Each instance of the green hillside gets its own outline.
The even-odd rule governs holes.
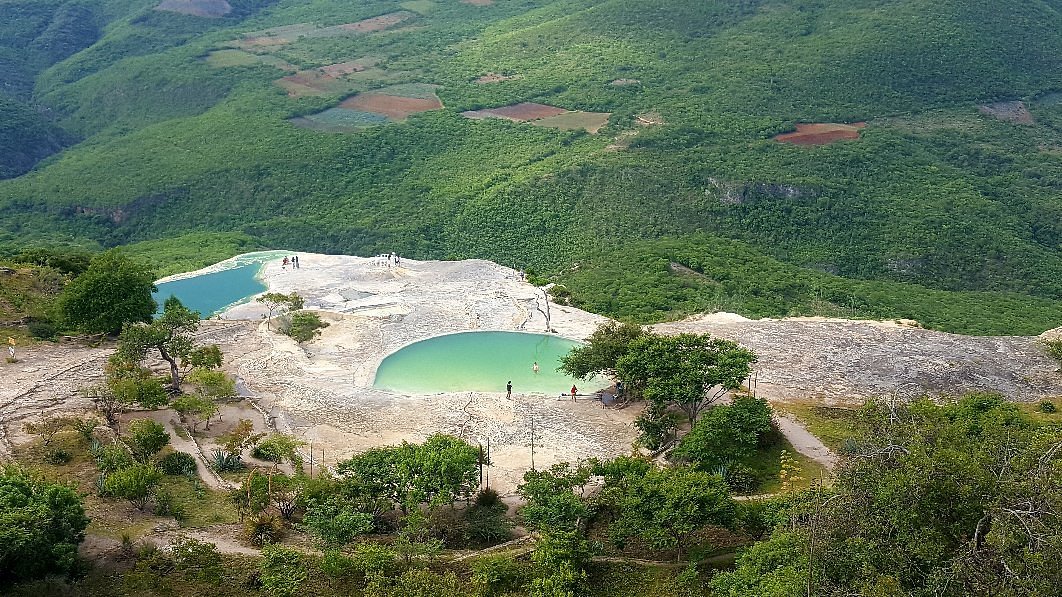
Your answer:
[[[52,110],[65,131],[86,139],[27,175],[0,183],[0,246],[74,240],[97,247],[144,242],[161,267],[201,242],[203,260],[228,256],[235,245],[363,254],[393,250],[414,258],[480,257],[534,269],[570,286],[573,303],[615,316],[650,321],[721,307],[755,316],[810,314],[914,318],[938,328],[969,333],[1037,333],[1062,321],[1062,31],[1062,5],[1053,1],[923,0],[836,1],[756,0],[498,0],[484,7],[451,0],[230,2],[233,11],[218,19],[153,10],[152,3],[84,0],[76,4],[99,15],[100,39],[52,65],[23,67],[33,78],[32,100]],[[444,108],[386,120],[371,113],[328,110],[353,94],[406,83],[433,84]],[[490,118],[473,121],[459,114],[523,102],[612,115],[598,133]],[[799,147],[771,139],[801,123],[846,123],[867,122],[858,140]],[[1,38],[37,39],[52,22],[34,11],[55,3],[9,0],[24,25],[0,25]],[[981,113],[979,105],[1022,99],[1024,112]],[[335,132],[298,128],[296,117]]]

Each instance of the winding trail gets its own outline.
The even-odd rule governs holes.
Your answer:
[[[832,471],[838,463],[838,456],[811,433],[799,422],[787,416],[776,414],[775,419],[780,431],[794,448],[797,452],[810,458]]]

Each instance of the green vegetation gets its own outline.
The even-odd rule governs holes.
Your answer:
[[[151,294],[155,289],[153,272],[115,249],[95,256],[86,270],[65,287],[59,304],[64,320],[68,325],[90,333],[118,334],[126,323],[150,322],[157,306]]]
[[[148,3],[22,1],[0,29],[0,69],[15,86],[19,104],[37,104],[69,135],[85,139],[22,176],[0,183],[0,246],[48,245],[71,237],[90,249],[128,243],[166,274],[259,247],[365,254],[394,250],[414,258],[484,257],[538,271],[568,286],[573,304],[620,318],[649,323],[715,308],[756,316],[816,314],[916,319],[928,327],[967,333],[1038,333],[1062,321],[1058,146],[1062,143],[1062,103],[1038,99],[1062,88],[1057,61],[1062,17],[1052,4],[900,0],[882,6],[777,0],[741,2],[666,0],[651,7],[632,0],[533,0],[482,7],[458,2],[412,3],[406,20],[385,32],[345,34],[333,26],[402,10],[397,0],[289,2],[236,2],[226,18],[206,19],[152,10]],[[348,135],[299,129],[288,121],[335,107],[344,97],[330,90],[310,97],[288,97],[275,81],[291,68],[306,71],[357,60],[366,69],[342,76],[342,88],[355,92],[433,83],[446,108]],[[598,135],[458,116],[460,111],[531,101],[613,115]],[[799,122],[869,121],[859,140],[812,147],[784,145],[769,138]],[[252,59],[227,63],[203,59],[215,51],[247,46],[246,32],[299,24],[308,36],[248,49]],[[978,103],[1024,99],[1035,121],[1019,125],[977,113]],[[474,82],[489,72],[515,76],[495,84]],[[639,85],[611,86],[617,79],[638,79]],[[31,124],[34,135],[49,136],[48,128]]]
[[[736,569],[713,579],[713,589],[724,595],[802,595],[808,586],[813,594],[830,595],[850,594],[853,588],[874,594],[1000,595],[1047,595],[1059,584],[1058,570],[1052,563],[1059,555],[1059,521],[1058,428],[1039,426],[997,395],[972,395],[941,407],[926,399],[892,411],[884,406],[868,407],[864,421],[870,431],[860,435],[850,455],[842,465],[832,488],[809,491],[798,497],[768,538],[752,547],[739,558]]]
[[[84,531],[89,522],[85,515],[81,498],[71,486],[46,481],[20,468],[7,465],[0,471],[0,587],[14,582],[42,577],[48,574],[70,574],[77,569],[77,547],[84,537]]]

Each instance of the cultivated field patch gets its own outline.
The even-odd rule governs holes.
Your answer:
[[[296,126],[330,132],[351,132],[364,128],[392,122],[401,122],[407,119],[410,115],[443,108],[443,104],[436,94],[437,85],[423,84],[401,84],[361,93],[345,99],[337,106],[316,114],[291,120]]]
[[[624,86],[629,86],[638,85],[642,82],[638,79],[623,78],[617,79],[610,82],[611,85],[619,87]]]
[[[471,5],[476,6],[490,6],[494,4],[494,0],[461,0],[462,3]]]
[[[585,130],[594,135],[609,122],[610,113],[573,111],[555,116],[532,121],[532,125],[565,130]]]
[[[1023,101],[1007,101],[979,106],[979,111],[983,114],[997,119],[1003,121],[1016,124],[1034,124],[1035,120]]]
[[[160,4],[156,6],[156,10],[209,18],[220,18],[230,13],[233,9],[226,0],[163,0]]]
[[[818,145],[823,145],[843,140],[859,140],[859,131],[867,126],[864,121],[850,124],[828,123],[817,123],[797,124],[795,132],[786,133],[775,136],[774,140],[803,146]]]
[[[281,70],[290,71],[296,71],[297,67],[279,58],[265,54],[255,54],[241,50],[231,49],[223,49],[210,52],[204,59],[211,66],[218,68],[249,66],[257,64],[263,64],[276,67]]]
[[[555,116],[566,113],[565,109],[547,105],[534,103],[520,103],[512,105],[489,109],[462,112],[462,115],[470,119],[500,118],[518,122],[525,122]]]
[[[531,103],[522,103],[496,108],[462,112],[463,117],[476,120],[491,118],[498,118],[523,123],[528,122],[534,125],[565,130],[576,130],[583,129],[595,135],[607,122],[612,113],[602,113],[575,111],[543,104]]]
[[[379,61],[373,58],[364,58],[357,60],[328,65],[313,69],[303,70],[277,80],[276,84],[285,89],[290,97],[302,97],[335,94],[341,94],[349,92],[366,79],[385,77],[383,71],[371,68]]]
[[[301,38],[324,38],[366,34],[385,30],[415,17],[415,13],[407,11],[398,11],[355,22],[326,27],[319,27],[313,24],[303,23],[279,27],[248,33],[240,39],[229,42],[229,46],[249,50],[287,45]]]

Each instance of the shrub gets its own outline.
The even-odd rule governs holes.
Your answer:
[[[46,453],[43,459],[50,464],[55,465],[61,465],[68,462],[73,458],[70,452],[61,448],[55,448]]]
[[[44,320],[36,320],[30,322],[27,327],[29,332],[33,338],[40,339],[51,339],[55,337],[57,330],[55,326],[52,322]]]
[[[95,451],[93,455],[96,461],[98,469],[105,474],[109,474],[125,468],[133,464],[133,459],[124,445],[117,444],[113,444],[108,446],[104,446]]]
[[[1038,410],[1043,413],[1048,413],[1048,414],[1057,412],[1057,408],[1055,404],[1048,400],[1042,400],[1038,406]]]
[[[285,530],[282,522],[277,516],[263,512],[251,517],[245,522],[244,529],[244,535],[251,543],[257,546],[263,546],[275,543],[282,538]]]
[[[730,463],[723,471],[723,476],[726,483],[733,492],[739,494],[748,494],[754,491],[759,485],[759,480],[754,470],[750,467],[741,463]]]
[[[516,591],[526,583],[529,575],[529,570],[525,567],[507,556],[490,556],[475,560],[471,565],[471,582],[481,596],[489,597]]]
[[[219,584],[223,573],[221,556],[215,544],[201,541],[191,538],[175,538],[171,543],[171,550],[176,569],[195,579],[213,584]]]
[[[356,569],[367,576],[378,574],[388,575],[395,571],[396,565],[397,553],[388,546],[374,543],[358,543],[350,556]]]
[[[150,419],[135,419],[128,426],[129,436],[125,439],[137,461],[145,462],[169,443],[170,437],[162,424]]]
[[[259,566],[259,577],[266,594],[276,597],[289,597],[295,594],[307,576],[302,554],[292,549],[276,545],[268,545],[262,549],[262,559]]]
[[[218,472],[229,472],[242,470],[244,467],[241,456],[237,454],[226,453],[220,449],[216,448],[211,451],[211,466]]]
[[[158,467],[160,471],[167,475],[185,475],[191,477],[197,476],[197,464],[195,458],[190,454],[183,452],[178,451],[167,454],[158,461]]]
[[[300,311],[293,314],[286,333],[298,342],[305,342],[319,334],[322,328],[328,327],[328,323],[323,322],[317,314],[304,311]]]

